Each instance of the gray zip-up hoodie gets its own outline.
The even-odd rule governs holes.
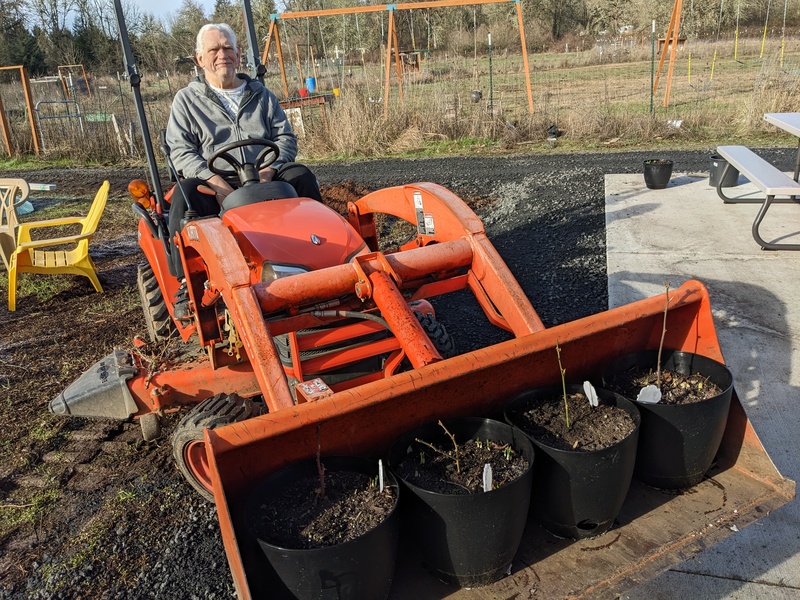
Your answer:
[[[207,84],[202,74],[175,94],[166,131],[166,139],[175,168],[186,178],[193,177],[208,180],[213,174],[207,165],[207,159],[220,147],[232,142],[245,139],[266,138],[276,143],[280,150],[280,157],[270,166],[276,169],[284,164],[295,160],[297,152],[297,139],[276,96],[260,82],[240,73],[238,77],[247,83],[235,120],[231,119],[214,92]],[[253,162],[264,146],[251,146],[234,151],[234,156],[245,162]],[[217,160],[218,168],[231,169],[224,161]]]

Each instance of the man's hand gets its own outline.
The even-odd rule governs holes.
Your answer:
[[[259,181],[263,183],[264,182],[268,182],[272,181],[277,171],[274,169],[268,167],[259,171]]]
[[[215,195],[218,203],[221,207],[223,200],[234,190],[220,175],[213,175],[210,179],[206,180],[206,184],[197,188],[202,193],[207,193],[211,195]]]

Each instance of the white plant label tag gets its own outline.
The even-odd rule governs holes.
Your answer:
[[[384,471],[383,464],[381,459],[379,459],[378,462],[379,485],[379,489],[381,493],[384,491]]]
[[[643,388],[642,388],[637,397],[636,401],[643,403],[650,403],[654,404],[660,402],[662,395],[661,390],[657,386],[653,385],[649,385]]]
[[[588,399],[591,406],[596,408],[599,404],[599,401],[597,393],[593,385],[588,381],[583,382],[583,389],[585,394]]]
[[[493,479],[491,464],[489,463],[485,463],[483,471],[483,491],[487,492],[492,490],[492,477]]]

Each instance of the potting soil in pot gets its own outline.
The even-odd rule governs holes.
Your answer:
[[[423,489],[444,494],[466,494],[483,492],[483,474],[487,462],[492,466],[492,489],[497,489],[519,478],[526,472],[529,463],[526,458],[513,450],[509,444],[500,444],[487,440],[471,439],[458,444],[457,455],[453,444],[429,443],[424,440],[417,440],[419,452],[409,454],[405,460],[398,466],[397,473],[403,479]]]
[[[661,397],[660,404],[683,404],[699,402],[720,395],[723,391],[707,377],[697,373],[689,375],[685,375],[673,370],[661,370],[661,384],[657,386],[658,374],[656,370],[639,367],[634,367],[629,370],[621,373],[617,373],[615,379],[610,383],[609,388],[624,396],[636,400],[642,388],[652,384],[661,389]]]
[[[299,549],[328,547],[354,539],[373,529],[390,514],[396,503],[396,490],[386,485],[382,493],[376,480],[362,473],[346,471],[332,471],[324,473],[324,493],[319,478],[305,478],[288,485],[282,493],[267,500],[259,514],[260,522],[251,524],[269,543],[286,548]]]
[[[567,418],[563,395],[548,397],[544,397],[519,415],[515,422],[519,427],[541,442],[562,450],[574,450],[593,451],[611,446],[628,437],[635,430],[636,425],[626,411],[618,407],[601,404],[595,407],[591,406],[585,394],[578,392],[566,395],[569,418],[569,428],[567,424]]]

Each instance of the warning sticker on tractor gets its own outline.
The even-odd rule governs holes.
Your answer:
[[[333,391],[327,386],[323,380],[319,378],[316,378],[312,380],[304,382],[300,382],[295,385],[295,389],[298,397],[298,402],[308,402],[318,400],[333,395]]]
[[[413,193],[415,212],[417,223],[418,233],[422,235],[426,234],[426,224],[421,191],[416,191]]]
[[[425,214],[424,218],[426,233],[428,235],[435,235],[434,218],[432,214]]]

